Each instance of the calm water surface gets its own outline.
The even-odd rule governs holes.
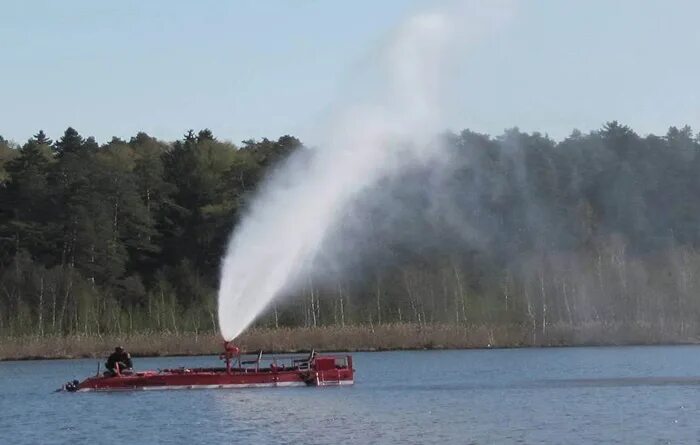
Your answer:
[[[608,443],[652,444],[673,443],[700,443],[700,346],[581,348],[355,353],[356,386],[339,388],[271,388],[228,390],[198,390],[113,393],[51,393],[65,381],[95,373],[96,360],[0,362],[0,444],[189,444],[193,443],[318,444],[418,444],[439,443],[474,444],[545,443],[557,444]],[[139,369],[181,366],[206,366],[217,363],[216,357],[138,358],[135,364]]]

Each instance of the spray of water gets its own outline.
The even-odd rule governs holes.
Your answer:
[[[270,176],[232,237],[223,263],[219,295],[219,324],[224,340],[233,340],[302,272],[308,273],[308,266],[318,254],[325,237],[345,208],[364,190],[412,163],[429,161],[439,155],[440,145],[435,142],[435,136],[440,130],[440,90],[444,86],[447,57],[455,46],[462,48],[502,21],[509,9],[504,3],[471,3],[413,15],[402,24],[380,52],[382,78],[374,98],[344,107],[324,132],[324,140],[320,148],[306,154],[303,162],[293,156]]]

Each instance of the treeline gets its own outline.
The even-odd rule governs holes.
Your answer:
[[[612,121],[588,135],[575,131],[560,143],[538,133],[529,134],[513,129],[496,138],[468,131],[443,137],[442,159],[428,165],[420,164],[390,177],[362,195],[328,236],[325,251],[334,265],[308,278],[283,302],[272,306],[259,323],[268,326],[375,325],[395,322],[527,327],[532,343],[546,342],[551,334],[591,325],[654,330],[685,339],[700,334],[700,251],[700,142],[689,127],[670,128],[665,136],[642,136]],[[293,137],[245,142],[239,147],[216,139],[209,131],[190,132],[181,140],[168,144],[141,133],[127,141],[115,139],[102,146],[70,129],[54,143],[41,132],[19,148],[0,141],[0,334],[94,334],[145,331],[215,331],[219,264],[229,235],[260,182],[284,157],[312,152]]]
[[[513,129],[496,138],[468,131],[445,136],[440,159],[408,169],[383,181],[363,196],[343,218],[325,246],[333,254],[318,263],[336,262],[318,278],[318,292],[310,281],[301,292],[307,295],[300,306],[305,312],[293,321],[301,324],[342,323],[343,317],[370,324],[398,321],[422,324],[443,323],[490,326],[493,333],[506,324],[514,332],[527,326],[527,344],[553,344],[561,339],[586,341],[593,332],[607,332],[628,342],[637,337],[688,340],[700,336],[700,200],[700,142],[689,127],[670,128],[665,136],[641,136],[618,122],[609,122],[598,131],[585,134],[575,131],[560,143],[538,133],[528,134]]]
[[[54,143],[41,131],[20,147],[12,147],[5,140],[0,140],[0,334],[50,334],[124,332],[139,330],[214,330],[216,321],[216,289],[219,263],[232,228],[252,191],[266,170],[301,146],[297,139],[287,136],[276,140],[246,141],[239,147],[216,139],[209,130],[187,133],[182,140],[167,144],[141,132],[128,141],[115,138],[100,147],[92,137],[84,138],[73,128],[69,128]]]

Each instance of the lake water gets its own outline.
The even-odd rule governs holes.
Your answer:
[[[356,385],[349,387],[163,391],[116,393],[52,393],[65,381],[95,373],[96,360],[0,362],[0,444],[189,444],[193,443],[318,444],[426,444],[431,443],[470,444],[549,443],[553,444],[614,443],[637,444],[700,443],[700,346],[576,348],[355,353]],[[138,358],[135,363],[138,369],[186,366],[208,366],[219,362],[215,357],[181,357],[173,358]]]

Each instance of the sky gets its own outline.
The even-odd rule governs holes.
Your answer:
[[[410,13],[440,7],[441,1],[358,0],[348,1],[294,0],[183,1],[169,0],[98,2],[91,0],[0,0],[0,99],[0,136],[22,143],[40,129],[57,139],[69,125],[103,143],[116,136],[128,139],[141,130],[166,141],[180,138],[189,129],[210,128],[218,138],[235,142],[292,134],[313,146],[318,124],[351,91],[362,91],[362,72],[376,63],[377,49]],[[700,131],[700,32],[697,26],[700,2],[679,0],[531,0],[514,2],[514,12],[507,24],[454,56],[454,62],[444,114],[446,130],[459,131],[466,128],[495,135],[516,126],[525,131],[539,131],[559,140],[576,128],[584,132],[600,128],[605,121],[618,120],[642,134],[665,133],[669,126],[687,124]]]

